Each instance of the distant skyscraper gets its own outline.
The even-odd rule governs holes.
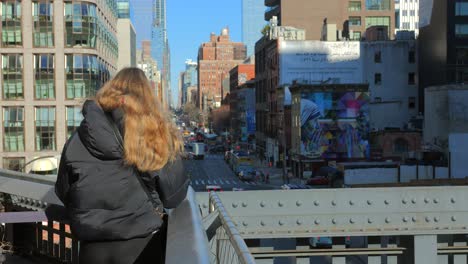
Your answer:
[[[198,68],[198,64],[190,59],[189,59],[185,61],[185,65],[186,67],[184,72],[182,72],[181,77],[182,77],[181,90],[182,95],[178,95],[181,97],[181,103],[184,104],[187,102],[190,95],[188,93],[188,88],[191,87],[196,86],[197,84],[198,73],[197,72]]]
[[[408,2],[404,0],[403,1],[395,0],[395,11],[396,31],[414,31],[416,36],[419,34],[419,2],[413,1]]]
[[[127,18],[133,21],[134,17],[133,12],[133,8],[131,7],[130,0],[117,0],[118,18]]]
[[[260,0],[242,0],[242,41],[247,47],[247,54],[252,56],[255,52],[255,43],[262,37],[261,30],[266,24],[264,20],[264,14],[265,10],[264,1]]]
[[[152,56],[157,62],[158,66],[161,71],[161,81],[163,93],[163,103],[165,106],[169,106],[170,94],[170,51],[167,36],[166,11],[166,0],[153,0],[153,14],[152,37]]]

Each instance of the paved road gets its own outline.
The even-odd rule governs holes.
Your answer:
[[[260,190],[271,189],[270,187],[261,185],[261,184],[254,182],[244,182],[240,180],[236,176],[228,166],[221,155],[208,154],[203,160],[185,160],[184,162],[187,173],[190,175],[192,187],[197,191],[206,191],[206,185],[219,185],[226,191],[230,191],[234,188],[241,188],[247,190]]]

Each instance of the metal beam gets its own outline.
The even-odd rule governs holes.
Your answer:
[[[245,191],[241,194],[225,192],[217,194],[233,221],[238,224],[238,229],[243,238],[281,238],[321,236],[356,236],[409,235],[440,234],[466,234],[468,227],[468,203],[463,202],[468,200],[468,187],[462,186],[446,186],[442,187],[429,187],[338,189],[271,191]]]

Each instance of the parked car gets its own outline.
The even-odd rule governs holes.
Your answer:
[[[206,189],[209,192],[213,191],[217,192],[221,192],[223,191],[221,186],[217,185],[208,185],[207,184]]]
[[[312,177],[307,180],[306,183],[308,185],[329,185],[329,181],[328,177],[324,176],[315,176],[317,177]]]
[[[255,169],[253,167],[249,166],[239,166],[236,172],[239,178],[240,179],[244,181],[251,181],[255,179],[256,173]]]

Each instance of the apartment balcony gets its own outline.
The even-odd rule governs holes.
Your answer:
[[[268,7],[272,7],[276,6],[280,4],[280,0],[265,0],[264,3],[264,5]]]
[[[273,16],[277,16],[277,18],[280,14],[280,7],[279,5],[275,5],[277,6],[270,7],[266,10],[265,15],[264,17],[266,21],[269,21]]]

